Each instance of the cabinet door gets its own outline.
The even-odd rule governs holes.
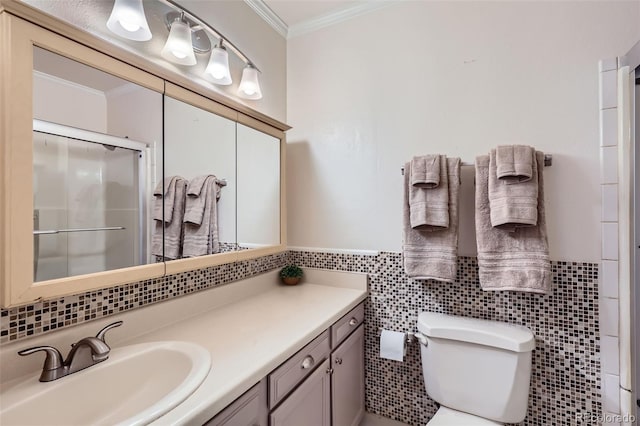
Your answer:
[[[364,413],[364,327],[361,326],[331,354],[331,365],[333,372],[331,384],[332,398],[332,426],[357,426],[360,422]]]
[[[266,379],[262,381],[249,390],[212,419],[205,423],[205,426],[267,426],[268,413],[267,402],[267,392]]]
[[[327,359],[276,409],[270,414],[270,426],[330,426],[330,381],[329,360]]]

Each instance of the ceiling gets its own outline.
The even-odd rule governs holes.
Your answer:
[[[332,0],[264,0],[264,2],[289,28],[324,16],[340,12],[365,2],[361,0],[338,1]]]

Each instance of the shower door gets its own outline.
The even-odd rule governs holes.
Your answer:
[[[145,186],[146,176],[145,158],[146,144],[46,122],[34,120],[33,144],[34,252],[34,282],[110,270],[144,264],[147,250]]]

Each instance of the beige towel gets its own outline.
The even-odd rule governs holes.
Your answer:
[[[440,155],[428,155],[424,156],[418,156],[413,158],[411,162],[411,186],[428,189],[437,187],[440,183]]]
[[[490,206],[488,190],[489,177],[491,173],[489,156],[476,157],[476,211],[475,215],[480,285],[485,290],[508,290],[541,293],[551,292],[551,268],[549,258],[544,204],[543,173],[537,173],[538,193],[537,226],[518,228],[513,232],[493,227],[490,218]],[[536,156],[537,169],[542,170],[545,155],[537,151]]]
[[[212,175],[201,175],[190,180],[187,189],[187,200],[185,210],[184,222],[191,223],[197,225],[201,225],[205,209],[206,196],[201,196],[207,180],[216,177]]]
[[[163,182],[159,183],[156,187],[153,194],[154,196],[154,203],[153,218],[154,220],[170,222],[172,218],[174,202],[175,188],[175,183],[177,176],[171,176],[163,179]]]
[[[203,180],[202,186],[198,196],[190,195],[187,199],[187,205],[186,209],[189,213],[189,218],[185,215],[185,225],[183,247],[183,257],[191,257],[205,255],[219,252],[218,222],[217,213],[217,201],[220,196],[220,187],[215,176],[211,175],[207,175]],[[202,215],[198,215],[196,206],[202,206]],[[195,192],[196,185],[191,189]]]
[[[404,200],[403,207],[404,214],[403,219],[403,256],[405,272],[410,278],[431,279],[447,282],[455,282],[457,267],[458,228],[458,198],[460,182],[460,158],[449,158],[446,165],[448,185],[449,215],[449,227],[445,229],[429,231],[412,228],[410,222],[409,202],[410,176],[411,162],[405,164]]]
[[[508,183],[516,183],[529,181],[534,178],[533,174],[535,150],[530,146],[518,145],[507,145],[505,146],[498,146],[496,153],[496,169],[498,179],[502,180]]]
[[[168,188],[163,201],[163,197],[158,195],[158,187],[154,193],[154,229],[152,239],[152,247],[151,254],[157,256],[164,256],[165,259],[177,259],[181,257],[181,245],[183,230],[183,220],[185,204],[186,186],[186,181],[180,176],[165,177],[165,182],[172,182],[168,186],[164,184],[162,186]],[[158,208],[158,204],[166,206],[165,217],[165,221],[155,219],[155,212]],[[172,204],[168,205],[168,200],[172,200]]]
[[[436,156],[419,157],[415,157],[410,164],[410,170],[405,170],[405,174],[411,175],[411,181],[414,181],[414,176],[418,175],[420,180],[424,182],[428,180],[433,183],[437,180],[432,177],[426,178],[426,174],[433,175],[432,170],[437,170],[439,174],[437,181],[438,185],[427,188],[423,186],[418,186],[414,184],[409,184],[409,199],[410,221],[412,229],[431,231],[449,227],[449,192],[448,183],[447,160],[446,156],[442,155],[434,155]],[[417,163],[421,169],[418,173],[414,173],[414,167]],[[435,163],[433,163],[430,157],[434,158]],[[432,165],[438,163],[437,167]]]
[[[538,168],[535,161],[532,168],[532,180],[514,183],[508,181],[500,180],[497,174],[497,157],[496,150],[491,150],[489,158],[489,165],[488,188],[490,207],[490,216],[492,226],[507,230],[513,232],[520,227],[534,226],[537,224],[538,212]]]

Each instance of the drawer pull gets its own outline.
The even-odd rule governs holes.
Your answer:
[[[358,324],[358,320],[354,317],[352,318],[351,318],[348,324],[351,326],[354,326]]]
[[[303,359],[301,366],[302,369],[308,369],[312,367],[315,364],[315,360],[314,359],[310,354]]]
[[[339,365],[341,365],[343,361],[342,360],[342,359],[337,357],[336,359],[335,357],[335,363]]]

